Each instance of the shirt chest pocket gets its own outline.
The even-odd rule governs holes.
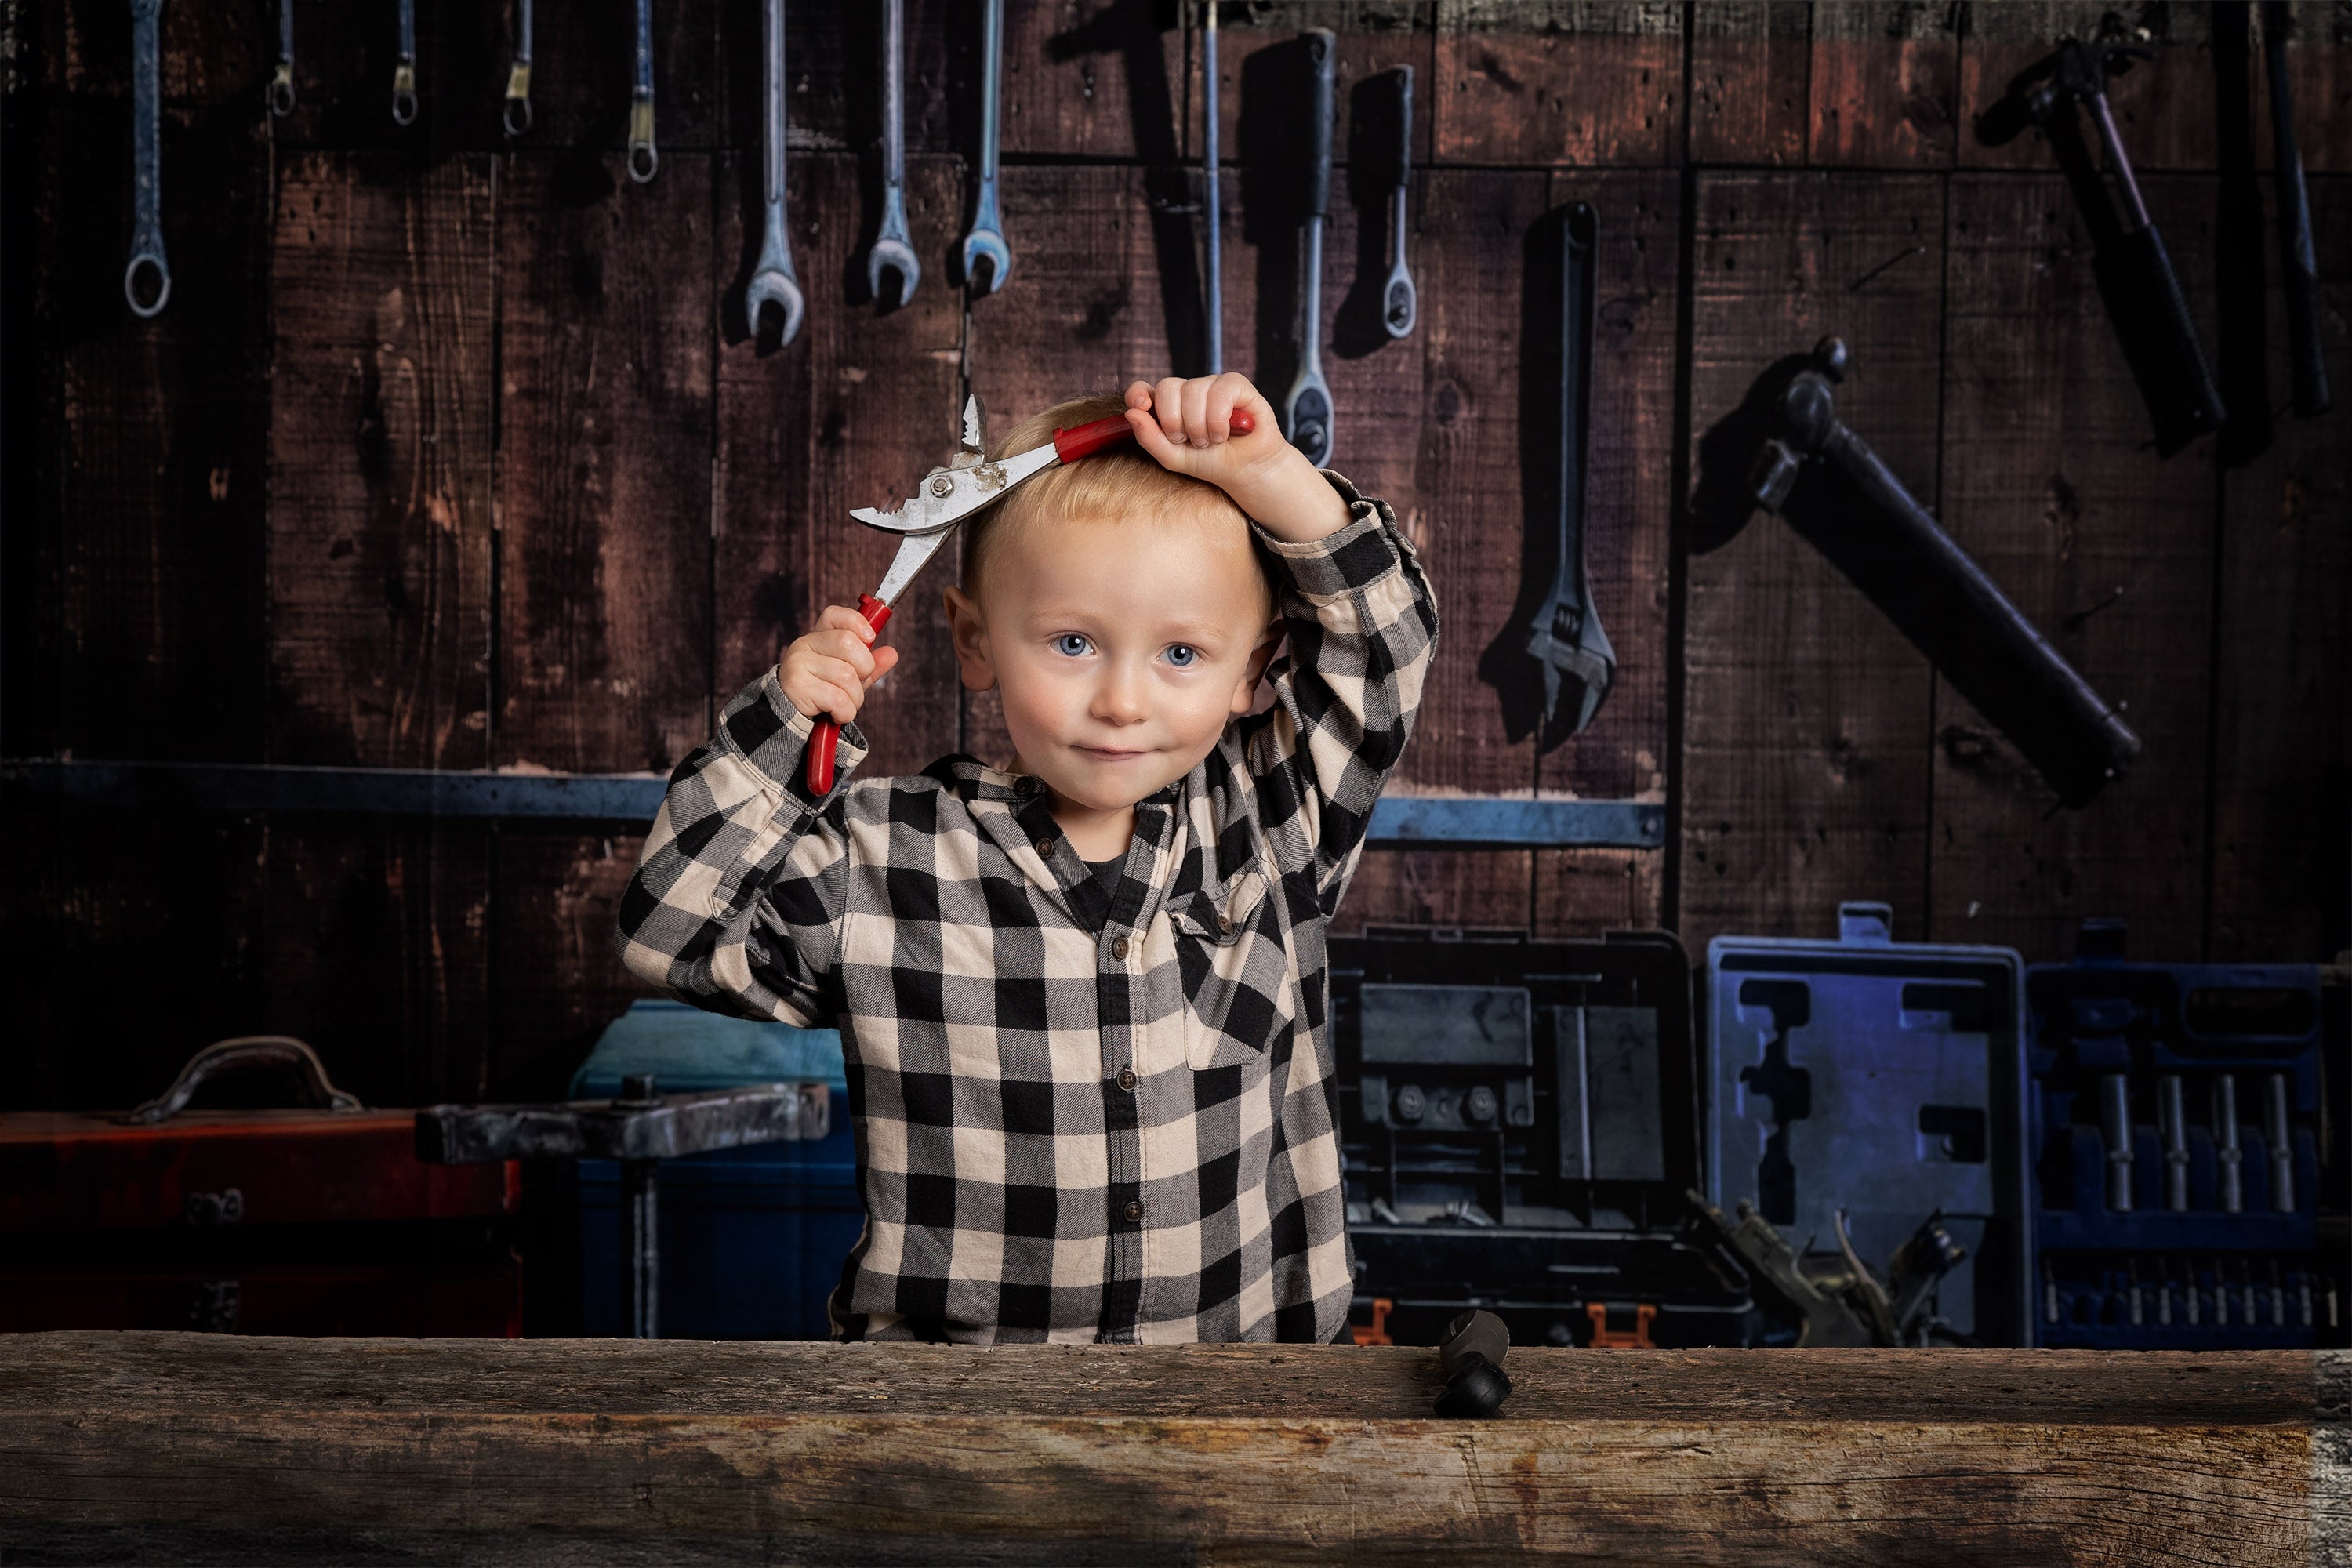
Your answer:
[[[1195,1069],[1262,1062],[1271,1043],[1292,1021],[1290,966],[1272,885],[1262,870],[1255,867],[1233,878],[1223,889],[1204,890],[1171,910],[1177,958],[1185,995],[1185,1047],[1188,1064]]]

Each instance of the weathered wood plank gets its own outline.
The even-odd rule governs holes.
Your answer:
[[[2288,57],[2299,151],[2309,174],[2352,173],[2352,13],[2321,0],[2294,0]],[[2255,111],[2261,130],[2257,137],[2257,161],[2264,169],[2272,166],[2267,79],[2258,59]]]
[[[1815,165],[1857,165],[1901,168],[1948,168],[1956,155],[1959,7],[1921,0],[1820,0],[1812,6],[1809,161]]]
[[[708,156],[680,153],[650,185],[633,185],[617,156],[587,161],[512,157],[499,188],[499,273],[502,312],[500,701],[493,722],[495,763],[579,771],[664,771],[709,734],[712,404],[711,195]]]
[[[1687,567],[1684,806],[1678,897],[1680,931],[1694,952],[1724,931],[1793,934],[1822,931],[1841,900],[1870,898],[1893,904],[1900,932],[1916,934],[1924,923],[1930,682],[1927,664],[1853,585],[1783,523],[1759,513],[1729,544],[1692,555]],[[1847,342],[1854,363],[1842,413],[1927,505],[1935,504],[1944,192],[1936,179],[1790,174],[1702,175],[1697,185],[1690,372],[1694,466],[1704,465],[1703,434],[1737,407],[1766,366],[1832,332]]]
[[[1691,95],[1688,158],[1691,163],[1795,166],[1804,163],[1810,122],[1811,7],[1800,0],[1730,0],[1693,8],[1690,41]]]
[[[474,1560],[605,1562],[656,1538],[703,1563],[761,1560],[783,1539],[795,1560],[874,1562],[922,1541],[947,1553],[1097,1554],[1111,1542],[1130,1563],[1183,1551],[1254,1560],[1418,1561],[1515,1554],[1538,1560],[1870,1563],[2304,1563],[2334,1521],[2317,1385],[2340,1383],[2339,1352],[2111,1358],[2081,1353],[1514,1352],[1508,1418],[1475,1424],[1428,1419],[1437,1371],[1429,1351],[1326,1347],[926,1347],[260,1340],[152,1333],[24,1336],[0,1384],[10,1418],[0,1444],[0,1541],[15,1551],[234,1538],[285,1561],[288,1548],[467,1546]]]
[[[2211,170],[2217,163],[2216,113],[2210,6],[2169,5],[2136,13],[2134,41],[2147,44],[2156,53],[2110,79],[2108,97],[2119,136],[2136,171]],[[2001,147],[1986,147],[1974,133],[1975,118],[2000,99],[2018,72],[2047,56],[2063,37],[2095,40],[2114,8],[2079,0],[2036,0],[1971,7],[1959,57],[1959,163],[1962,167],[2038,169],[2053,165],[2044,139],[2032,132]],[[2095,143],[2097,134],[2085,117],[2083,131]],[[2253,74],[2262,73],[2258,51]]]
[[[279,169],[271,284],[276,372],[270,422],[271,758],[288,763],[478,768],[488,762],[492,500],[492,169],[487,158],[457,159],[419,174],[393,158],[298,154]]]
[[[1185,116],[1181,95],[1187,69],[1188,40],[1175,6],[1114,0],[1034,0],[1029,5],[1007,5],[1003,21],[1001,147],[1006,153],[1170,162],[1176,156]],[[956,147],[976,161],[979,113],[980,7],[968,5],[947,18],[951,59],[970,66],[949,78]],[[1009,244],[1023,219],[1008,198],[1004,212]]]
[[[2234,962],[2323,960],[2352,944],[2352,531],[2339,525],[2352,513],[2352,182],[2339,176],[2317,183],[2311,195],[2324,301],[2320,316],[2336,402],[2332,413],[2317,420],[2279,419],[2271,450],[2254,463],[2226,475],[2217,610],[2212,877],[2207,948],[2211,958]],[[2270,304],[2271,360],[2283,388],[2286,350],[2284,304],[2274,293]]]
[[[2206,869],[2206,783],[2217,491],[2210,441],[2160,462],[2151,454],[2149,423],[2092,278],[2090,244],[2057,176],[1958,176],[1953,186],[1942,519],[1954,537],[2104,697],[2119,704],[2147,749],[2131,774],[2079,812],[2059,811],[2042,779],[1947,686],[1937,691],[1932,930],[1937,940],[1999,942],[2038,960],[2068,956],[2081,917],[2124,915],[2138,955],[2183,959],[2201,951]],[[2155,176],[2141,183],[2152,213],[2168,237],[2190,300],[2206,302],[2215,185],[2209,176]]]
[[[1439,0],[1433,99],[1437,158],[1443,162],[1500,164],[1666,164],[1677,160],[1682,146],[1683,8],[1633,0],[1570,0],[1538,6],[1520,0]]]
[[[1529,892],[1532,852],[1525,850],[1379,849],[1367,849],[1331,927],[1339,933],[1359,932],[1372,925],[1457,926],[1527,930],[1531,924]]]
[[[639,837],[509,831],[499,834],[494,847],[492,877],[490,1028],[483,1097],[489,1100],[560,1099],[604,1027],[646,991],[622,967],[613,942],[619,900],[636,867]]]

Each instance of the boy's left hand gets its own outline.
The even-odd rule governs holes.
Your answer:
[[[1349,513],[1336,490],[1280,432],[1275,410],[1243,374],[1227,373],[1213,377],[1163,379],[1155,386],[1139,380],[1127,390],[1127,416],[1140,447],[1168,469],[1217,485],[1249,516],[1278,538],[1293,542],[1311,542],[1346,525]],[[1233,415],[1247,411],[1255,427],[1245,435],[1232,432]]]

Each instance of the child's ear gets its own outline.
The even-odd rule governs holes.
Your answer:
[[[961,684],[973,693],[993,689],[997,682],[988,647],[985,624],[977,602],[958,588],[950,586],[943,590],[943,601],[959,664]]]
[[[1287,631],[1285,623],[1279,617],[1269,624],[1260,640],[1251,652],[1243,677],[1237,684],[1230,710],[1236,715],[1246,715],[1255,710],[1258,688],[1272,659],[1282,645]]]

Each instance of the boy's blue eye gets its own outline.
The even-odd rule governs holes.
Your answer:
[[[1068,657],[1081,657],[1091,649],[1088,639],[1078,634],[1061,634],[1054,642],[1057,651]]]
[[[1197,661],[1198,650],[1187,645],[1171,645],[1166,655],[1170,663],[1176,668],[1188,668]]]

